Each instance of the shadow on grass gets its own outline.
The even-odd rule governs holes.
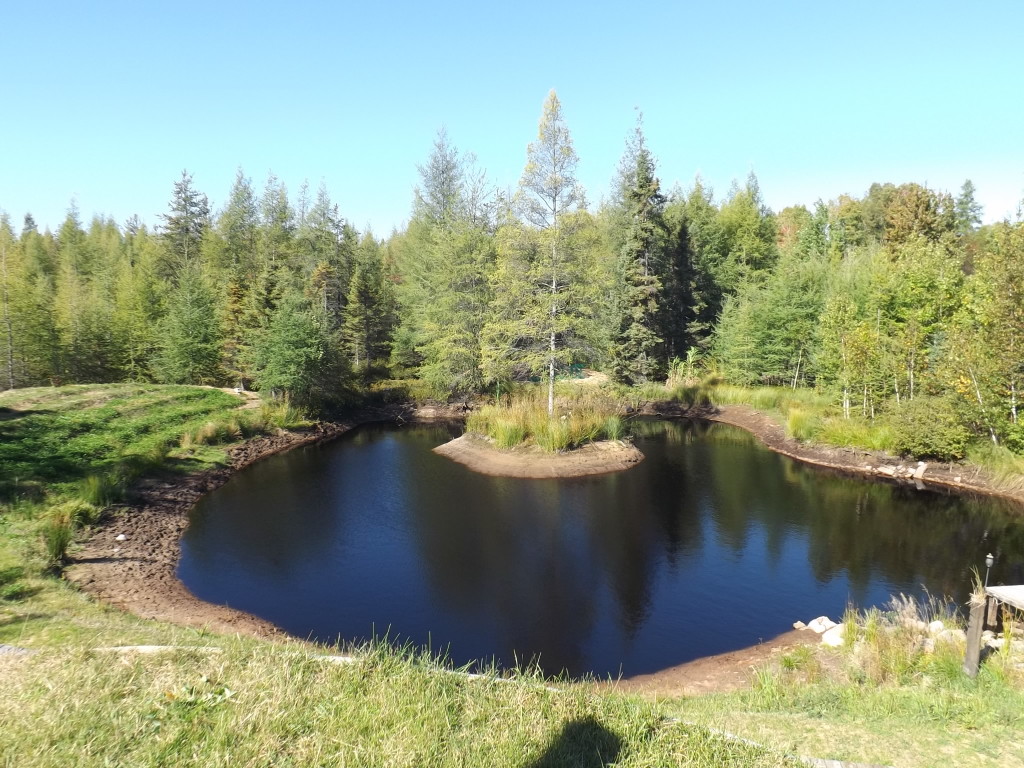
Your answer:
[[[35,415],[51,414],[54,411],[44,410],[22,410],[12,409],[4,407],[0,407],[0,422],[13,421],[22,418]]]
[[[589,717],[567,723],[541,756],[523,768],[602,768],[617,761],[622,748],[621,739],[593,717]]]
[[[26,613],[0,618],[0,628],[15,625],[24,625],[33,622],[53,621],[54,614],[46,613]]]

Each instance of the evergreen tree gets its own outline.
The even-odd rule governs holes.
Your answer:
[[[210,212],[207,197],[192,187],[192,176],[184,169],[180,179],[175,182],[168,213],[161,216],[164,222],[162,237],[167,249],[167,258],[161,269],[161,277],[175,285],[177,279],[193,262],[198,261],[202,237],[209,225]]]
[[[283,396],[299,403],[308,403],[324,368],[328,352],[327,334],[322,322],[307,300],[293,290],[285,293],[275,310],[265,331],[260,334],[252,349],[252,368],[259,391],[275,396]]]
[[[530,143],[516,201],[524,222],[510,222],[499,235],[497,271],[492,282],[495,292],[491,317],[484,331],[483,363],[486,378],[499,381],[518,363],[531,373],[546,372],[548,383],[548,413],[553,415],[555,374],[558,366],[573,362],[574,348],[586,339],[586,327],[593,313],[588,255],[578,236],[581,228],[592,221],[586,213],[578,211],[584,204],[583,192],[575,177],[578,160],[554,90],[545,103],[536,141]]]
[[[156,378],[167,383],[196,384],[210,384],[222,379],[220,364],[222,339],[221,339],[214,293],[197,265],[191,264],[184,269],[175,288],[168,297],[168,311],[159,328],[159,347],[154,364]]]
[[[954,206],[956,222],[956,231],[962,235],[966,235],[974,231],[981,224],[983,207],[974,199],[975,188],[971,180],[967,179],[963,183],[960,193],[956,198]]]
[[[12,279],[15,239],[7,214],[0,211],[0,319],[4,341],[5,353],[2,361],[7,371],[3,381],[9,389],[15,388],[15,343],[12,298],[13,290]]]
[[[612,359],[612,369],[616,378],[627,383],[636,384],[651,380],[662,370],[661,343],[658,330],[661,325],[661,300],[664,240],[664,223],[662,219],[665,201],[654,173],[654,162],[646,146],[639,124],[635,131],[632,165],[624,180],[623,199],[626,225],[624,242],[620,252],[621,291],[618,302],[619,318]]]
[[[387,358],[391,334],[394,323],[394,301],[392,289],[384,274],[379,245],[368,233],[360,244],[359,251],[348,289],[343,317],[343,335],[355,369],[369,372],[374,363]]]

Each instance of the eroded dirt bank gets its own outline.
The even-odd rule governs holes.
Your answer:
[[[482,474],[495,476],[533,478],[566,478],[608,473],[628,469],[643,460],[644,454],[630,443],[619,441],[605,441],[589,444],[565,453],[554,454],[545,452],[535,446],[501,451],[489,441],[477,435],[465,434],[436,448],[435,452]]]
[[[328,423],[309,430],[290,432],[256,438],[229,450],[229,462],[227,466],[185,477],[145,481],[135,490],[136,502],[113,510],[73,554],[72,564],[65,569],[66,578],[102,601],[145,618],[156,619],[223,632],[242,632],[264,636],[283,634],[270,623],[246,613],[203,602],[190,593],[176,576],[181,537],[188,523],[188,513],[200,497],[223,484],[235,472],[257,461],[285,450],[335,437],[351,429],[352,424]]]

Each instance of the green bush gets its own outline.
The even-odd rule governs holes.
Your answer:
[[[930,458],[945,461],[962,459],[966,454],[970,434],[967,428],[960,420],[953,405],[947,397],[920,396],[912,400],[904,402],[889,419],[895,432],[893,449],[901,454],[918,458]]]

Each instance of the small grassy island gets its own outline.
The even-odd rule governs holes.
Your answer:
[[[643,455],[626,436],[625,403],[587,380],[562,384],[550,415],[539,389],[526,389],[470,413],[466,423],[466,434],[439,447],[434,451],[479,472],[492,475],[535,478],[583,476],[626,469],[643,460]]]

